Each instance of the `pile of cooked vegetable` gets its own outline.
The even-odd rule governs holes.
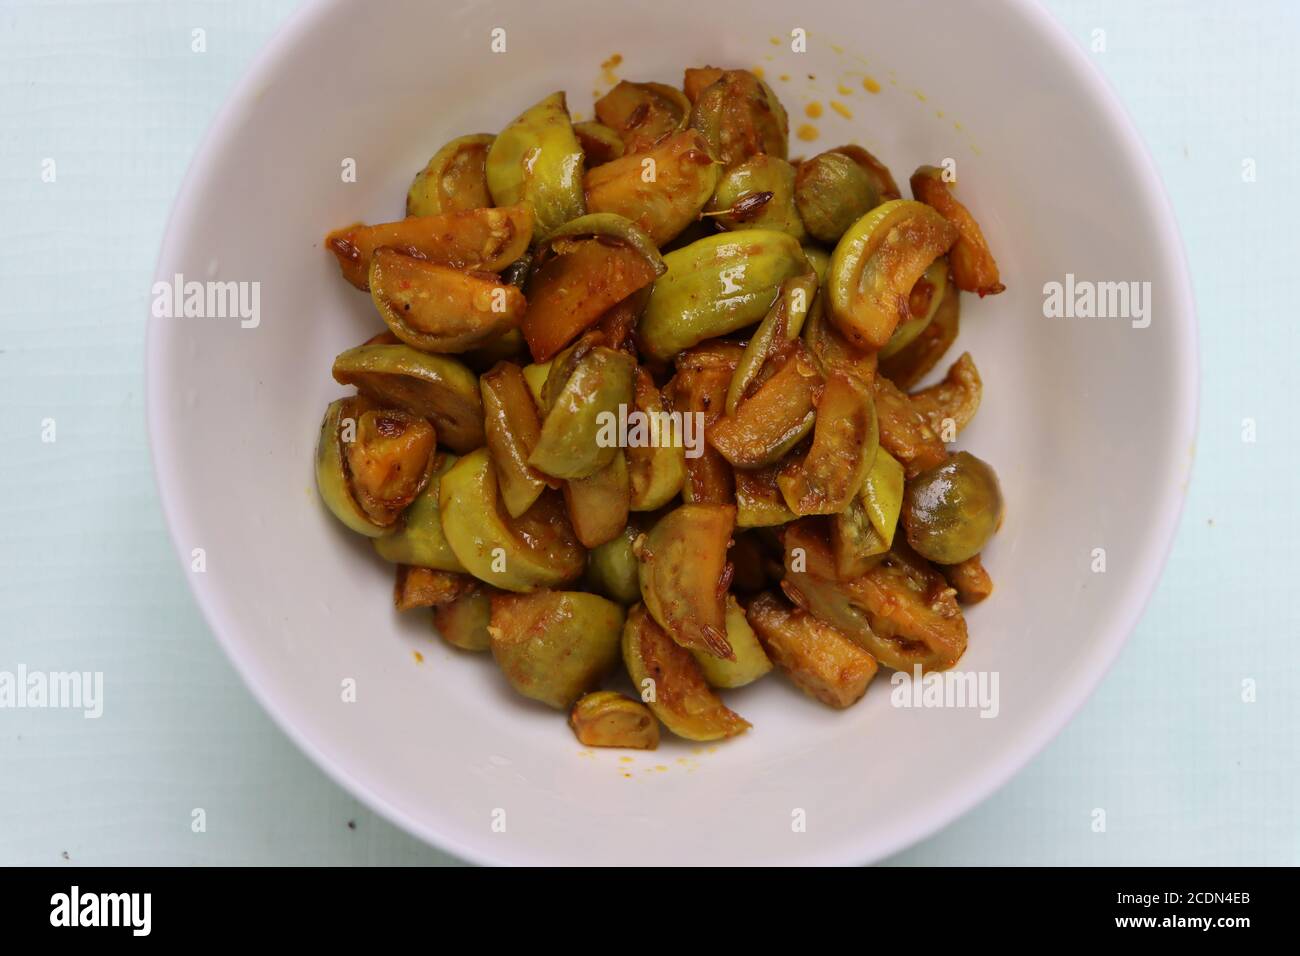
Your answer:
[[[395,602],[399,609],[431,608],[437,634],[466,651],[489,651],[515,691],[564,712],[585,745],[654,748],[661,723],[678,736],[701,741],[732,737],[750,727],[717,693],[756,682],[775,667],[816,700],[841,709],[859,700],[879,667],[928,671],[953,667],[968,644],[961,604],[983,600],[993,589],[979,554],[1001,522],[1004,504],[991,466],[951,445],[979,407],[982,381],[968,353],[935,385],[915,390],[958,336],[960,293],[1000,293],[998,266],[945,169],[921,166],[904,200],[887,167],[858,145],[789,161],[787,115],[771,89],[751,71],[688,68],[682,87],[622,81],[595,103],[595,120],[572,123],[562,92],[545,97],[498,133],[461,136],[442,147],[413,179],[403,220],[338,229],[325,239],[347,282],[368,293],[388,330],[336,357],[332,376],[357,391],[327,409],[317,446],[317,484],[328,510],[397,567]],[[660,439],[687,416],[703,426],[703,441],[601,440],[611,416],[663,423]],[[635,696],[601,688],[622,660]]]

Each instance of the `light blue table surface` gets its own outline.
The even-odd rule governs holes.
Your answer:
[[[109,702],[98,721],[62,710],[0,710],[0,864],[289,863],[455,863],[376,817],[317,770],[264,715],[219,650],[196,609],[168,542],[150,470],[143,411],[143,336],[151,276],[169,206],[207,124],[251,59],[293,7],[294,0],[48,2],[0,1],[0,669],[102,670]],[[1010,783],[971,813],[892,863],[1087,864],[1300,863],[1300,603],[1296,597],[1300,415],[1286,389],[1300,386],[1295,280],[1300,229],[1300,5],[1289,2],[1051,0],[1048,5],[1085,47],[1095,28],[1106,30],[1107,50],[1092,56],[1132,113],[1163,175],[1183,230],[1199,307],[1203,376],[1197,463],[1180,533],[1160,589],[1116,667],[1067,730]],[[189,48],[193,27],[206,28],[208,51],[196,56]],[[191,832],[193,807],[207,811],[207,833]],[[1107,811],[1106,833],[1092,829],[1094,807]],[[1256,182],[1243,182],[1244,159],[1255,160]],[[46,158],[56,161],[56,182],[41,178]],[[1255,421],[1256,441],[1242,441],[1244,419]]]

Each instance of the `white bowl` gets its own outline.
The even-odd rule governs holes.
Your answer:
[[[203,613],[244,679],[286,732],[342,785],[407,830],[469,860],[506,863],[864,863],[894,852],[952,820],[1004,782],[1065,724],[1115,658],[1156,582],[1178,519],[1193,452],[1197,370],[1193,305],[1176,227],[1149,159],[1123,112],[1074,42],[1034,3],[873,2],[608,2],[356,3],[328,0],[304,8],[271,44],[214,124],[178,199],[162,249],[159,279],[260,281],[261,325],[244,329],[236,318],[150,318],[148,410],[158,483],[175,544],[187,568],[206,567],[189,575]],[[320,237],[342,223],[399,218],[409,178],[447,138],[498,128],[550,90],[567,89],[572,110],[589,117],[603,59],[621,53],[620,77],[678,82],[685,65],[761,66],[799,126],[807,99],[844,101],[854,120],[827,109],[816,145],[791,141],[804,154],[859,138],[905,180],[916,165],[957,159],[960,197],[973,207],[998,257],[1008,292],[983,301],[967,297],[959,348],[972,351],[986,381],[983,408],[960,442],[997,466],[1009,506],[1005,526],[985,555],[998,591],[969,614],[970,646],[960,668],[999,674],[999,713],[894,707],[886,674],[852,710],[835,713],[805,698],[778,676],[728,698],[755,726],[744,737],[706,749],[671,739],[651,754],[583,750],[560,716],[513,696],[490,661],[440,645],[423,613],[398,619],[390,605],[391,570],[323,510],[313,490],[312,451],[324,406],[344,391],[329,376],[332,356],[382,328],[366,296],[344,284]],[[1044,285],[1070,274],[1092,281],[1150,281],[1155,309],[1147,329],[1123,319],[1044,318]],[[807,30],[808,53],[789,51],[794,28]],[[494,27],[506,29],[506,54],[489,52]],[[342,181],[347,159],[356,161],[357,182]],[[343,702],[343,682],[355,681],[356,702]],[[1105,549],[1105,573],[1095,573],[1095,549]],[[868,94],[863,73],[883,87]]]

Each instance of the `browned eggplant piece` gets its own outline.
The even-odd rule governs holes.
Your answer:
[[[666,269],[653,242],[629,220],[612,213],[593,213],[560,226],[537,250],[527,286],[528,308],[521,325],[534,360],[541,363],[553,357],[616,305],[649,285]]]
[[[323,421],[317,453],[317,485],[322,498],[333,514],[348,527],[370,537],[378,537],[395,525],[402,512],[427,485],[436,463],[436,430],[425,420],[402,410],[380,408],[364,396],[355,396],[332,403]]]
[[[788,119],[784,109],[771,89],[748,70],[727,70],[713,83],[700,92],[695,100],[689,124],[701,132],[709,144],[712,152],[727,168],[762,152],[782,159],[787,158],[788,138]]]
[[[879,359],[879,373],[892,380],[899,389],[908,390],[914,387],[939,361],[952,345],[959,331],[960,307],[960,292],[950,281],[932,320],[910,344],[888,357]]]
[[[803,341],[820,364],[823,373],[836,372],[851,375],[870,388],[876,376],[878,357],[876,352],[862,349],[849,342],[830,320],[825,311],[826,296],[819,294],[814,300],[802,332]]]
[[[687,649],[704,651],[734,661],[734,654],[726,637],[725,600],[732,572],[726,556],[737,513],[733,505],[685,504],[664,515],[634,547],[639,562],[642,599],[653,618],[678,643]]]
[[[935,210],[925,204],[906,200],[895,200],[881,204],[863,216],[847,230],[833,251],[825,285],[831,319],[850,342],[864,350],[884,349],[897,328],[911,318],[909,292],[934,261],[949,250],[958,236],[957,230]]]
[[[818,400],[816,408],[816,426],[808,453],[800,460],[788,462],[776,479],[788,506],[796,515],[835,514],[844,510],[858,493],[874,460],[879,441],[874,401],[865,387],[852,376],[832,371]]]
[[[981,229],[969,210],[952,194],[952,185],[944,179],[943,170],[932,166],[923,166],[918,168],[911,178],[910,183],[914,197],[919,201],[931,206],[956,227],[960,235],[950,253],[953,279],[959,289],[976,293],[981,297],[1002,292],[1006,287],[1000,282],[998,266],[989,249]]]
[[[715,341],[704,343],[681,354],[676,364],[677,373],[664,390],[673,410],[683,415],[702,414],[707,435],[707,427],[724,413],[727,390],[743,351],[739,345],[730,342]],[[728,504],[734,502],[735,482],[732,467],[715,448],[704,442],[698,456],[685,457],[686,479],[682,489],[683,500],[692,503]]]
[[[789,598],[815,616],[844,632],[886,666],[908,672],[917,664],[925,670],[942,670],[953,666],[965,650],[967,639],[966,625],[952,589],[930,565],[897,540],[894,548],[862,577],[843,581],[838,579],[833,555],[824,528],[807,519],[788,526],[785,532],[786,574],[781,586]]]
[[[665,137],[685,128],[690,118],[691,104],[682,92],[673,87],[653,82],[634,82],[623,80],[595,103],[595,113],[600,122],[617,133],[622,139],[626,154],[639,153],[651,148]]]
[[[570,724],[578,740],[586,746],[652,750],[657,748],[659,741],[659,724],[652,711],[645,705],[612,691],[597,691],[584,696],[574,706],[570,714]]]
[[[830,707],[845,709],[861,698],[879,667],[873,656],[833,627],[802,610],[792,608],[771,593],[764,593],[753,599],[747,611],[748,619],[769,657],[801,690]]]
[[[923,415],[912,404],[909,397],[883,376],[877,376],[874,384],[875,402],[879,426],[880,444],[903,464],[908,477],[914,477],[924,471],[942,464],[948,454],[943,442],[933,431]]]
[[[325,246],[337,259],[344,278],[361,290],[368,289],[371,260],[377,248],[389,248],[410,257],[457,269],[496,272],[505,268],[526,252],[533,236],[533,214],[530,205],[519,204],[500,208],[483,208],[426,216],[414,216],[393,222],[371,225],[357,223],[331,233],[325,238]]]
[[[490,273],[470,273],[411,257],[389,249],[378,249],[372,257],[369,284],[372,300],[381,317],[397,337],[414,348],[433,353],[462,353],[478,348],[519,326],[526,307],[525,299],[519,289]]]
[[[407,565],[398,565],[394,589],[394,605],[400,611],[426,607],[437,607],[450,603],[474,587],[474,580],[467,575]]]
[[[440,443],[458,453],[469,451],[484,444],[483,410],[477,379],[459,360],[449,356],[428,354],[398,341],[388,332],[341,354],[334,361],[333,376],[340,384],[351,385],[380,405],[402,408],[433,423]]]
[[[686,130],[670,136],[643,153],[628,155],[588,171],[584,181],[587,206],[592,213],[615,213],[632,221],[659,247],[667,245],[697,220],[718,185],[720,169],[701,134],[694,130]]]
[[[686,477],[686,461],[683,443],[674,441],[671,434],[672,420],[666,417],[666,407],[661,393],[645,368],[638,367],[635,379],[634,408],[647,418],[647,442],[631,444],[625,449],[630,483],[630,507],[632,511],[653,511],[666,505],[678,496]]]
[[[599,596],[580,592],[540,591],[529,594],[505,594],[493,596],[489,629],[493,656],[512,687],[524,696],[566,711],[584,694],[592,690],[617,663],[625,614],[622,607]]]
[[[566,480],[563,491],[571,523],[580,542],[587,548],[595,548],[616,538],[627,525],[629,515],[630,495],[629,474],[624,453],[619,448],[609,464],[591,476]]]
[[[489,631],[492,595],[503,593],[485,584],[474,582],[470,587],[451,601],[434,608],[433,623],[440,636],[449,643],[463,650],[479,652],[490,650],[491,639]]]
[[[636,690],[667,729],[683,738],[696,741],[710,741],[733,737],[749,729],[750,724],[728,708],[707,684],[700,666],[690,652],[678,645],[654,620],[643,605],[638,604],[629,612],[623,633],[622,652],[627,671]]]
[[[515,518],[528,510],[548,485],[546,477],[528,464],[527,460],[540,436],[541,424],[538,412],[519,366],[502,361],[481,377],[480,384],[485,416],[486,443],[496,469],[499,489],[508,513]]]
[[[982,564],[981,556],[977,555],[955,565],[936,565],[939,571],[956,591],[958,600],[964,604],[974,604],[984,600],[993,593],[993,583],[991,577]]]
[[[913,408],[923,416],[933,431],[944,441],[953,441],[973,418],[979,407],[982,395],[982,381],[970,354],[964,352],[950,368],[942,382],[911,394],[909,398]]]
[[[799,517],[790,510],[779,487],[778,478],[782,465],[778,464],[758,469],[739,469],[735,471],[735,495],[737,507],[737,526],[744,528],[778,527]]]
[[[772,375],[750,396],[741,402],[735,412],[718,419],[705,430],[709,443],[736,468],[758,468],[774,464],[813,430],[818,400],[823,391],[823,379],[812,358],[801,343],[795,342],[789,354]]]
[[[408,191],[406,209],[407,216],[427,216],[493,206],[487,184],[485,166],[488,151],[495,137],[490,134],[473,134],[456,138],[442,147],[416,176]]]

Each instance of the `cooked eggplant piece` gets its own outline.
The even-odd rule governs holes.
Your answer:
[[[544,390],[553,362],[548,361],[543,363],[532,363],[524,366],[522,370],[529,391],[540,411],[544,403]]]
[[[954,665],[966,648],[967,628],[953,591],[936,571],[900,542],[862,577],[844,581],[838,580],[833,555],[824,533],[801,521],[788,527],[785,533],[786,573],[781,587],[796,604],[847,635],[886,666],[908,672],[917,664],[925,670],[942,670]]]
[[[913,406],[909,397],[886,378],[878,376],[874,383],[875,404],[879,426],[880,444],[904,465],[908,477],[913,477],[925,470],[939,466],[947,457],[945,445],[935,433],[919,410]]]
[[[584,171],[583,152],[570,120],[563,91],[551,94],[520,115],[496,137],[487,154],[486,173],[489,189],[496,206],[530,203],[536,216],[535,238],[543,239],[561,225],[584,214],[585,208],[582,186]]]
[[[619,406],[631,404],[636,360],[624,352],[597,345],[570,363],[566,355],[553,364],[543,393],[546,409],[539,439],[528,459],[531,466],[552,477],[567,479],[589,477],[609,465],[618,450],[616,442],[600,440],[611,414],[616,421]]]
[[[380,557],[396,564],[411,565],[446,572],[464,572],[465,568],[456,557],[443,533],[438,502],[441,478],[457,461],[456,455],[439,454],[433,465],[429,482],[403,513],[396,525],[382,536],[373,539],[374,549]]]
[[[830,253],[816,245],[804,244],[803,250],[815,273],[818,287],[824,284],[830,263]]]
[[[592,169],[608,163],[623,156],[625,149],[622,139],[617,132],[597,121],[587,121],[572,124],[584,155],[584,166],[588,174]]]
[[[588,477],[569,479],[564,483],[563,492],[571,523],[580,542],[587,548],[595,548],[616,538],[628,522],[630,495],[629,475],[625,456],[621,449],[615,449],[615,454],[608,465]]]
[[[600,122],[617,133],[621,137],[626,153],[632,154],[644,152],[675,132],[685,129],[690,118],[691,104],[682,92],[668,85],[652,82],[633,82],[621,81],[595,103],[595,113]]]
[[[955,341],[959,330],[960,310],[960,294],[954,283],[949,282],[932,319],[912,343],[886,358],[881,358],[879,362],[879,372],[890,380],[900,389],[911,389],[934,367]]]
[[[952,192],[952,185],[943,179],[943,170],[932,166],[920,166],[911,178],[910,185],[915,199],[934,208],[959,231],[959,236],[951,251],[952,274],[957,287],[964,291],[975,292],[981,297],[1002,292],[1006,287],[1000,282],[998,267],[979,226],[965,205],[956,199]]]
[[[343,446],[343,457],[354,498],[372,522],[388,528],[424,488],[430,477],[436,445],[436,432],[428,422],[403,410],[387,409],[365,410],[356,421],[355,438]]]
[[[819,293],[814,300],[803,327],[802,339],[819,363],[825,375],[833,371],[852,376],[870,389],[875,378],[877,367],[877,353],[860,348],[852,344],[835,326],[826,313],[826,295]]]
[[[901,515],[908,542],[918,554],[936,563],[949,565],[958,564],[977,555],[1000,525],[1003,513],[1003,500],[996,475],[991,467],[968,452],[960,451],[951,456],[943,464],[920,475],[908,482],[904,495]]]
[[[362,395],[332,402],[324,418],[317,447],[316,470],[318,492],[329,509],[347,527],[369,537],[378,537],[394,526],[402,512],[424,488],[430,478],[435,458],[436,433],[434,427],[425,420],[402,410],[380,408]]]
[[[504,269],[526,252],[534,234],[534,211],[526,204],[500,204],[502,208],[473,209],[428,216],[412,216],[393,222],[371,225],[357,223],[331,233],[325,238],[325,246],[337,259],[344,278],[359,289],[367,291],[372,258],[377,249],[383,248],[454,269],[494,272]]]
[[[489,370],[499,362],[506,361],[521,366],[529,361],[530,357],[521,331],[517,328],[512,328],[472,349],[460,354],[461,360],[472,370],[480,374]]]
[[[458,453],[469,451],[484,444],[483,410],[476,378],[461,362],[450,357],[425,353],[406,345],[383,343],[363,345],[340,354],[333,364],[333,377],[341,384],[352,385],[379,404],[404,409],[433,423],[440,442]]]
[[[398,565],[394,589],[394,604],[397,610],[402,611],[427,607],[438,607],[450,603],[474,587],[475,581],[467,575],[407,565]]]
[[[444,534],[456,556],[469,573],[489,584],[506,591],[529,592],[542,588],[559,586],[579,579],[585,567],[585,554],[570,525],[559,492],[545,492],[524,515],[511,519],[499,497],[495,469],[486,449],[479,449],[463,457],[442,476],[439,500]]]
[[[720,342],[701,345],[680,355],[677,364],[677,373],[665,389],[673,410],[684,416],[702,414],[706,429],[724,412],[726,392],[743,351],[736,343]],[[727,504],[734,500],[735,482],[732,467],[715,448],[704,442],[697,457],[685,457],[686,479],[682,489],[682,498],[689,503]]]
[[[690,118],[690,125],[703,134],[713,153],[728,168],[760,153],[784,159],[788,156],[788,118],[785,110],[769,86],[747,70],[726,70],[715,81],[697,94]]]
[[[499,489],[508,513],[515,518],[527,511],[548,486],[546,477],[528,464],[528,458],[539,439],[541,427],[539,415],[520,368],[512,363],[500,362],[480,378],[480,385],[485,417],[486,443],[496,469]]]
[[[742,399],[746,398],[774,373],[776,366],[790,353],[798,350],[797,343],[817,292],[817,282],[814,273],[810,272],[784,281],[775,300],[745,347],[727,391],[726,414],[735,414]]]
[[[737,507],[737,526],[742,528],[771,527],[785,524],[798,518],[787,506],[777,481],[781,466],[777,464],[766,468],[735,470],[735,496]]]
[[[854,223],[837,244],[832,256],[827,287],[831,319],[849,341],[860,348],[878,350],[888,343],[896,328],[910,318],[909,292],[931,263],[949,250],[957,237],[957,230],[934,210],[924,204],[905,200],[896,200],[880,205]]]
[[[698,663],[689,651],[678,645],[654,620],[643,605],[637,605],[628,614],[623,633],[622,650],[625,666],[635,688],[665,727],[678,736],[695,741],[713,741],[735,736],[750,728],[750,724],[723,704],[707,683]]]
[[[884,361],[906,348],[923,332],[937,313],[947,292],[949,263],[946,257],[941,257],[931,264],[917,281],[909,294],[909,319],[896,329],[885,347],[879,351],[879,360]]]
[[[979,554],[955,565],[940,565],[936,567],[952,588],[956,590],[958,600],[964,604],[979,603],[993,593],[993,581],[983,565]]]
[[[752,600],[748,610],[749,621],[770,658],[803,691],[828,706],[839,709],[847,708],[861,698],[879,667],[874,657],[832,626],[803,611],[791,608],[773,594],[765,593]]]
[[[834,245],[852,224],[880,203],[881,199],[867,171],[850,157],[842,153],[833,151],[820,154],[799,164],[794,186],[794,199],[798,213],[809,234],[818,241]]]
[[[900,512],[904,487],[904,472],[902,466],[884,448],[878,448],[873,464],[859,493],[845,510],[831,519],[831,539],[837,575],[842,579],[858,577],[871,568],[891,548]]]
[[[874,190],[882,203],[901,198],[901,193],[889,169],[876,157],[863,147],[851,144],[835,148],[831,152],[840,153],[849,157],[867,172]]]
[[[500,593],[490,586],[474,581],[467,589],[448,602],[434,608],[433,617],[434,627],[445,641],[463,650],[478,652],[490,650],[491,641],[489,630],[492,595]]]
[[[593,213],[560,226],[538,247],[527,286],[528,309],[521,326],[535,362],[550,359],[603,317],[610,309],[652,283],[666,268],[653,242],[631,221],[612,213]]]
[[[982,381],[969,353],[963,353],[949,369],[943,382],[909,395],[912,407],[925,418],[931,429],[943,437],[948,430],[945,422],[952,421],[954,438],[968,425],[978,409],[982,395]]]
[[[685,504],[664,515],[637,544],[642,599],[653,618],[678,643],[690,650],[699,650],[733,661],[735,656],[726,636],[724,596],[728,589],[731,571],[727,559],[727,551],[735,522],[735,507],[730,505]]]
[[[628,522],[620,532],[607,542],[593,548],[589,553],[587,570],[584,580],[587,587],[625,606],[629,606],[640,601],[639,565],[633,547],[635,540],[642,532],[638,525]]]
[[[710,653],[696,650],[691,652],[701,669],[708,684],[713,687],[725,689],[742,687],[752,683],[771,671],[772,663],[765,653],[747,619],[745,610],[733,596],[727,595],[725,613],[727,639],[735,654],[735,661],[717,657]]]
[[[586,746],[652,750],[657,748],[659,741],[659,724],[652,711],[643,704],[612,691],[597,691],[584,696],[574,705],[570,714],[570,724],[579,742]]]
[[[714,194],[707,207],[708,214],[722,227],[731,231],[750,229],[769,229],[786,232],[801,242],[807,240],[808,234],[795,203],[796,168],[784,159],[760,153],[732,166],[721,176]]]
[[[378,312],[393,333],[405,343],[423,351],[437,353],[458,353],[477,348],[518,326],[525,308],[525,299],[516,287],[485,273],[468,273],[409,257],[388,249],[379,249],[373,255],[369,282],[372,299]]]
[[[408,191],[406,206],[406,216],[428,216],[493,206],[486,178],[486,159],[488,151],[495,137],[490,134],[473,134],[456,138],[442,147],[416,176]]]
[[[513,688],[520,694],[558,709],[567,710],[582,696],[594,688],[615,665],[619,657],[620,637],[624,622],[624,608],[601,597],[581,592],[541,591],[529,594],[504,594],[492,596],[490,630],[492,655]]]
[[[687,68],[684,72],[683,91],[689,102],[693,104],[697,102],[701,93],[708,87],[722,78],[724,71],[720,68],[708,66],[700,68]]]
[[[665,246],[696,221],[717,187],[721,169],[710,153],[707,142],[695,130],[686,130],[672,135],[642,153],[623,156],[587,172],[584,182],[587,207],[593,213],[614,213],[631,220],[659,247]]]
[[[797,515],[834,514],[843,511],[858,493],[874,460],[878,446],[878,431],[874,400],[864,386],[853,377],[832,371],[816,405],[816,426],[808,452],[801,460],[788,462],[776,479],[788,507]]]
[[[630,510],[635,511],[653,511],[666,505],[679,495],[686,477],[686,461],[684,444],[672,440],[672,426],[661,394],[648,372],[638,366],[634,381],[634,410],[645,416],[647,434],[645,443],[632,443],[625,449],[630,485]]]
[[[798,240],[785,233],[772,230],[754,229],[706,237],[664,256],[667,272],[657,279],[637,332],[643,350],[654,359],[668,360],[690,346],[758,322],[770,308],[784,280],[811,271]]]
[[[781,366],[749,397],[744,400],[734,412],[722,417],[706,429],[708,442],[736,468],[759,468],[777,463],[807,435],[812,432],[817,415],[816,403],[823,390],[823,379],[810,354],[796,340]]]

